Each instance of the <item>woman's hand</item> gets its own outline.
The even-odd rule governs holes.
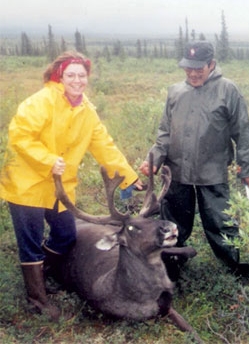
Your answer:
[[[132,184],[134,188],[134,189],[138,191],[142,191],[146,189],[146,185],[144,185],[142,181],[139,179],[138,179]]]
[[[62,175],[64,173],[66,165],[63,158],[61,157],[59,157],[56,161],[52,169],[52,173],[58,175]]]

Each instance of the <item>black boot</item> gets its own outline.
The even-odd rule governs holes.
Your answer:
[[[57,322],[61,314],[60,310],[49,302],[46,294],[44,278],[43,267],[43,263],[33,264],[23,264],[21,265],[25,286],[27,291],[28,301],[33,305],[34,305],[38,312],[42,314],[46,314],[50,319]]]
[[[231,269],[231,271],[235,276],[240,277],[249,278],[249,264],[245,263],[239,263]]]
[[[233,274],[238,277],[242,277],[249,278],[249,264],[245,263],[240,263],[240,254],[239,250],[234,247],[229,247],[226,252],[226,259],[223,258],[223,262],[229,267],[229,271]]]

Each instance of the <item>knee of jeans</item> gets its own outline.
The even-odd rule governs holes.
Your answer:
[[[47,248],[59,254],[65,254],[71,249],[74,244],[76,240],[76,235],[72,233],[71,235],[63,236],[55,238],[53,238],[49,237],[45,244]]]
[[[44,261],[45,257],[45,255],[42,249],[42,248],[34,250],[34,249],[29,248],[23,249],[24,248],[19,248],[19,253],[18,251],[19,257],[19,259],[21,263],[33,263],[40,262]]]

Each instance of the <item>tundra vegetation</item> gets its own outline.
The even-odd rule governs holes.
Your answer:
[[[152,344],[170,343],[174,344],[193,343],[191,336],[179,330],[166,319],[162,319],[138,322],[123,320],[113,320],[95,311],[74,294],[62,290],[51,298],[62,307],[63,313],[72,312],[72,317],[68,320],[62,320],[58,323],[51,323],[45,317],[30,313],[24,296],[25,292],[19,265],[17,249],[13,230],[6,203],[1,200],[0,215],[0,320],[0,343],[31,343],[120,344]],[[184,78],[184,72],[177,67],[176,60],[170,59],[128,58],[122,59],[113,57],[109,63],[105,58],[93,59],[93,69],[87,93],[91,100],[97,107],[99,114],[118,145],[133,166],[137,169],[154,140],[164,104],[168,86]],[[239,280],[227,273],[222,265],[214,256],[203,233],[197,209],[194,231],[187,244],[196,248],[198,254],[183,267],[180,278],[176,285],[173,306],[193,326],[205,343],[248,344],[249,328],[249,280]],[[42,87],[42,74],[47,62],[44,57],[15,57],[7,56],[0,59],[0,165],[2,163],[7,137],[7,126],[19,103],[26,97]],[[94,215],[108,214],[103,183],[98,164],[87,154],[79,169],[79,185],[77,191],[77,206]],[[231,215],[237,219],[241,225],[242,240],[236,243],[241,249],[241,261],[249,262],[249,247],[248,242],[249,232],[249,202],[246,198],[244,188],[236,178],[236,164],[230,167],[231,203]],[[230,62],[222,65],[223,74],[236,82],[249,103],[249,89],[248,85],[249,65],[247,60]],[[116,206],[121,209],[128,207],[136,212],[144,196],[142,193],[134,193],[134,197],[128,202],[120,201],[118,192],[115,196]]]

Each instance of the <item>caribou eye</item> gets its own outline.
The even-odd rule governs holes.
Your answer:
[[[134,226],[130,225],[127,227],[129,231],[133,231],[134,230]]]

